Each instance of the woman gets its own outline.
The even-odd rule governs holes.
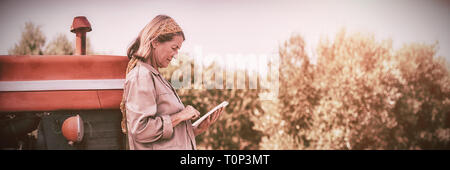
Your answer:
[[[166,80],[161,75],[158,69],[167,67],[180,48],[185,39],[183,31],[173,19],[165,15],[158,15],[149,23],[145,26],[128,50],[127,54],[130,59],[126,72],[126,77],[123,100],[121,104],[122,118],[122,130],[128,137],[128,144],[130,150],[151,149],[160,149],[185,150],[196,149],[195,137],[207,130],[210,125],[215,122],[222,112],[223,108],[218,110],[196,127],[192,127],[191,120],[198,118],[200,114],[196,109],[191,106],[184,106],[171,84]]]

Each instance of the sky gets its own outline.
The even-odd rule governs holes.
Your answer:
[[[0,38],[0,55],[7,55],[9,49],[13,47],[20,39],[25,23],[31,21],[40,26],[47,39],[47,43],[61,33],[66,34],[70,41],[75,39],[75,35],[69,31],[74,17],[79,16],[86,16],[92,26],[92,31],[87,34],[92,44],[93,51],[100,54],[115,55],[126,55],[126,49],[144,26],[154,17],[159,14],[166,14],[175,19],[185,32],[186,39],[180,51],[192,54],[200,49],[204,56],[215,56],[220,59],[229,54],[237,56],[263,55],[276,54],[279,46],[293,34],[301,34],[306,41],[308,53],[314,57],[314,49],[321,37],[333,39],[337,31],[344,27],[349,32],[357,32],[374,33],[376,40],[392,39],[394,48],[399,48],[406,43],[416,42],[428,44],[433,44],[438,40],[439,46],[437,55],[443,56],[450,62],[450,0],[275,0],[166,0],[162,1],[142,0],[117,1],[113,0],[79,0],[75,1],[59,0],[1,0],[0,5],[0,21],[1,25]]]

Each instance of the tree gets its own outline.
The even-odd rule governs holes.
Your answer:
[[[394,108],[395,116],[398,122],[398,127],[394,133],[398,137],[391,143],[398,144],[400,148],[440,149],[450,149],[450,102],[449,98],[450,94],[450,78],[447,63],[443,57],[439,58],[435,57],[437,44],[432,45],[428,45],[416,43],[406,45],[395,53],[394,58],[398,63],[398,69],[405,81],[400,88],[401,96],[399,100],[397,100]]]
[[[69,41],[66,35],[61,33],[59,33],[57,37],[50,42],[46,47],[45,55],[73,55],[75,52],[75,41]],[[89,37],[87,37],[86,40],[86,55],[96,55],[96,54],[93,50],[91,42]]]
[[[21,39],[19,43],[15,44],[13,48],[8,51],[9,55],[40,55],[44,54],[42,49],[45,43],[46,39],[40,28],[40,26],[37,26],[31,22],[26,22],[25,25],[25,29],[22,33],[22,35]]]
[[[15,44],[13,48],[8,51],[9,55],[73,55],[75,51],[74,43],[68,40],[65,34],[59,33],[56,38],[53,39],[50,43],[45,46],[46,38],[42,31],[41,32],[40,26],[37,26],[31,22],[26,22],[24,31],[22,33],[22,37],[19,43]],[[92,48],[89,36],[86,40],[87,55],[96,55]]]
[[[449,74],[447,64],[444,60],[435,57],[436,51],[435,45],[411,44],[395,52],[392,48],[391,40],[376,41],[373,35],[359,33],[347,34],[343,29],[336,36],[333,42],[322,40],[317,47],[318,60],[317,65],[310,65],[303,49],[304,45],[302,37],[294,36],[279,49],[282,62],[280,73],[281,88],[279,98],[279,107],[280,115],[270,122],[278,129],[279,133],[266,132],[260,145],[266,149],[286,148],[291,149],[435,149],[450,148],[450,101]]]
[[[74,50],[73,45],[64,34],[58,34],[56,38],[51,41],[46,47],[45,54],[48,55],[72,55],[74,54]]]
[[[266,114],[260,116],[256,123],[259,130],[265,132],[261,144],[261,149],[300,149],[304,148],[304,144],[300,144],[300,142],[307,142],[306,138],[308,134],[304,129],[310,129],[311,117],[313,109],[317,102],[318,98],[316,90],[313,86],[314,76],[314,68],[311,64],[308,56],[305,51],[305,42],[300,35],[292,35],[279,50],[280,64],[280,78],[279,76],[280,85],[278,101],[274,102],[269,102],[265,104]]]

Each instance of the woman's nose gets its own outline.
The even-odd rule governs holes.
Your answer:
[[[172,57],[176,59],[177,54],[178,56],[178,51],[175,51],[172,56]]]

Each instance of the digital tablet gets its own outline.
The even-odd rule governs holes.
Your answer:
[[[191,125],[196,126],[198,125],[205,119],[210,115],[220,108],[224,107],[228,105],[228,103],[229,102],[225,101],[215,107],[211,110],[196,121]]]

